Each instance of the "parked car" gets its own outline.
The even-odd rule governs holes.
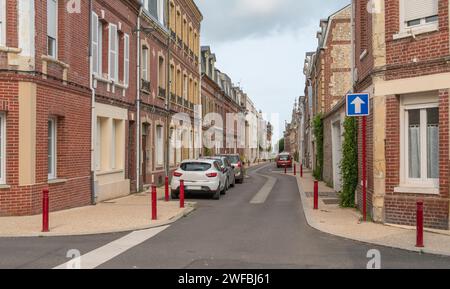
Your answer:
[[[293,159],[290,153],[282,153],[280,154],[279,154],[276,160],[277,168],[292,168],[293,166]]]
[[[234,167],[232,166],[230,161],[228,157],[222,156],[218,156],[216,157],[207,157],[204,159],[208,159],[217,160],[222,168],[224,175],[225,173],[227,177],[226,181],[227,187],[228,190],[230,187],[235,187],[236,181],[235,173],[234,171]]]
[[[226,193],[226,176],[223,172],[218,161],[202,159],[203,160],[191,160],[183,161],[178,169],[173,174],[171,182],[171,195],[173,199],[178,199],[180,192],[180,181],[183,180],[185,185],[185,193],[195,193],[210,194],[214,200],[219,200],[221,193]]]
[[[245,176],[245,172],[242,161],[240,155],[236,154],[226,154],[222,155],[219,155],[219,156],[228,158],[228,159],[232,166],[234,170],[235,178],[237,183],[241,184],[244,182]]]

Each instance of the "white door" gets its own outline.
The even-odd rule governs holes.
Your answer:
[[[341,170],[340,166],[342,158],[342,140],[341,121],[339,120],[334,122],[332,126],[332,135],[333,169],[333,173],[334,187],[335,191],[340,192],[342,189],[342,177]]]

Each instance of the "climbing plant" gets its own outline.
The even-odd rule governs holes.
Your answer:
[[[340,195],[340,205],[343,207],[355,207],[355,192],[357,187],[358,181],[358,143],[357,139],[358,133],[358,126],[356,118],[351,118],[347,117],[344,123],[344,133],[343,152],[343,156],[341,164],[342,180],[342,191]]]
[[[314,172],[314,176],[316,180],[322,180],[323,178],[323,174],[324,152],[324,133],[323,118],[322,114],[319,114],[314,117],[313,122],[313,130],[315,138],[317,152],[316,155],[316,166]]]

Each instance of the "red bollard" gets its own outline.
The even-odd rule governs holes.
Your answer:
[[[300,167],[300,177],[303,178],[303,164],[301,164]]]
[[[179,195],[180,201],[180,208],[185,208],[185,191],[184,180],[181,180],[180,183],[180,197]]]
[[[319,185],[317,180],[315,180],[314,183],[314,210],[318,210],[319,208]]]
[[[165,178],[165,202],[169,202],[170,198],[169,197],[169,178],[167,175]]]
[[[48,188],[43,190],[43,200],[42,207],[43,215],[42,232],[49,232],[49,190]]]
[[[424,246],[424,204],[421,200],[420,202],[417,202],[417,242],[416,247],[421,248],[425,247]]]
[[[297,176],[297,167],[295,163],[294,166],[294,176]]]
[[[287,166],[285,166],[284,169],[284,173],[287,174]]]
[[[152,220],[157,220],[157,188],[154,184],[152,187],[151,197],[152,207]]]

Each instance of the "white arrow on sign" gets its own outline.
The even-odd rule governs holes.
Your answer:
[[[367,104],[359,97],[357,97],[351,104],[355,106],[355,113],[357,114],[361,114],[362,112],[362,105],[363,105]]]

